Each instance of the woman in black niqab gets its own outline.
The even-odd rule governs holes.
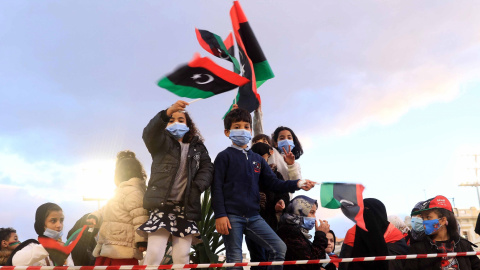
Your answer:
[[[366,231],[357,226],[356,227],[356,231],[353,249],[352,250],[352,257],[388,256],[388,250],[384,236],[389,224],[386,209],[384,205],[380,200],[373,198],[364,199],[364,217],[365,225],[368,231]],[[365,269],[388,270],[388,261],[372,261],[370,262],[360,262],[352,263],[348,266],[349,270]]]

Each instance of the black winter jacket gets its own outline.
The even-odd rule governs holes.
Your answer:
[[[406,260],[405,267],[404,269],[409,270],[435,270],[440,269],[441,263],[441,258],[427,258],[423,259],[410,259]],[[436,246],[431,242],[429,237],[424,237],[423,241],[418,242],[411,244],[409,250],[409,254],[422,254],[439,253]],[[480,270],[480,259],[476,256],[458,256],[457,260],[460,270]],[[455,241],[454,252],[464,252],[473,251],[472,244],[468,241],[460,237]]]
[[[320,231],[316,231],[312,242],[306,238],[299,228],[289,224],[282,224],[278,229],[277,233],[287,247],[287,251],[285,255],[285,261],[300,260],[308,260],[325,259],[326,257],[325,249],[328,245],[328,241],[324,232]],[[283,270],[319,270],[321,265],[315,264],[305,264],[303,265],[285,265]]]
[[[163,207],[169,196],[180,164],[181,150],[180,143],[165,129],[170,119],[167,115],[165,109],[156,115],[148,124],[144,129],[142,137],[152,157],[151,175],[144,198],[143,204],[145,209],[152,210]],[[189,147],[187,164],[188,176],[186,189],[183,202],[185,210],[186,219],[198,221],[201,217],[201,206],[200,199],[201,193],[211,186],[213,178],[213,166],[207,150],[202,141],[196,135],[191,141]]]

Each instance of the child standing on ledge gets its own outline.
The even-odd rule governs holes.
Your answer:
[[[224,134],[232,140],[233,144],[218,154],[214,163],[214,176],[212,188],[212,205],[214,209],[216,221],[216,229],[223,237],[226,250],[227,263],[242,262],[242,243],[244,234],[268,251],[270,261],[284,261],[286,246],[259,214],[259,183],[263,184],[267,189],[280,193],[287,192],[293,192],[300,189],[309,190],[314,186],[315,182],[308,180],[283,181],[276,177],[263,157],[249,150],[248,144],[252,137],[252,121],[250,113],[243,109],[239,108],[228,113],[224,120]],[[269,269],[282,269],[282,266],[270,266]],[[235,267],[232,269],[241,269],[241,267]]]

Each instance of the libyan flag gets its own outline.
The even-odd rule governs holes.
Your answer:
[[[210,59],[206,57],[202,57],[197,53],[189,63],[180,67],[172,73],[161,79],[158,83],[159,86],[181,97],[194,98],[207,98],[215,95],[220,94],[246,84],[250,81],[249,80],[216,64]]]
[[[246,54],[247,54],[253,65],[253,69],[255,74],[256,82],[256,88],[260,87],[265,81],[274,77],[273,72],[256,38],[245,14],[239,2],[235,0],[232,9],[231,7],[230,14],[231,18],[233,27],[237,41],[237,43],[242,43],[242,48],[243,46]],[[238,40],[240,37],[240,41]]]
[[[38,238],[39,243],[46,249],[49,254],[50,259],[54,262],[55,266],[63,266],[67,258],[74,248],[80,239],[87,226],[83,226],[83,227],[74,232],[70,237],[65,244],[63,244],[54,239],[42,236]]]
[[[197,39],[200,45],[208,52],[215,56],[229,61],[233,63],[235,73],[240,73],[240,66],[237,59],[234,56],[233,36],[231,32],[225,41],[224,41],[217,35],[213,33],[206,30],[196,29],[196,33]]]
[[[336,209],[340,208],[346,217],[353,221],[358,226],[364,230],[367,231],[363,217],[364,206],[363,203],[363,194],[364,186],[360,184],[336,183],[322,183],[321,187],[320,198],[322,207],[332,209]]]

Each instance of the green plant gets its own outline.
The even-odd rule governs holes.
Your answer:
[[[223,244],[223,240],[220,234],[215,231],[215,222],[213,210],[211,206],[211,192],[209,188],[203,193],[202,204],[202,215],[201,220],[197,223],[201,237],[202,243],[197,244],[192,247],[193,251],[190,257],[191,261],[196,264],[201,263],[219,263],[218,256],[219,253],[225,250],[225,248]]]

